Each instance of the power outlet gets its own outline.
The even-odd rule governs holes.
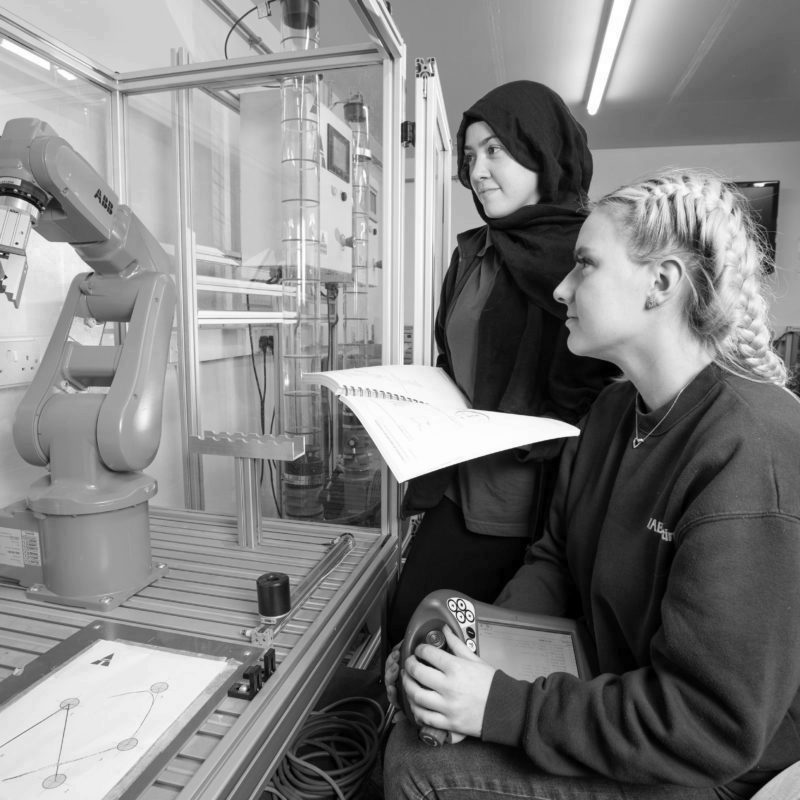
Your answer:
[[[270,357],[274,355],[275,347],[275,338],[276,328],[273,326],[252,325],[249,331],[250,342],[248,346],[252,347],[253,352],[257,358],[261,358],[262,354]]]
[[[40,353],[39,342],[33,338],[24,339],[0,339],[0,387],[24,385],[32,381],[40,362]]]

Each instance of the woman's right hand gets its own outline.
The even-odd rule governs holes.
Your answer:
[[[400,653],[402,642],[393,648],[387,657],[385,665],[384,680],[388,699],[394,706],[399,707],[399,700],[397,688],[397,683],[400,673]]]

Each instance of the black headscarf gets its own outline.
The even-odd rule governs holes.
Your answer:
[[[484,121],[519,164],[538,173],[539,204],[524,207],[505,217],[492,219],[485,215],[482,204],[473,191],[473,198],[478,212],[491,230],[491,237],[501,263],[508,268],[515,283],[531,301],[559,317],[564,317],[563,307],[552,298],[552,292],[572,267],[575,238],[585,216],[584,208],[592,175],[592,159],[584,129],[575,119],[561,97],[545,85],[531,81],[519,80],[502,85],[489,92],[464,113],[457,135],[457,160],[459,180],[471,190],[464,152],[466,129],[475,121]]]
[[[464,187],[470,188],[468,169],[464,156],[464,142],[467,128],[475,121],[483,121],[490,127],[516,161],[539,174],[540,203],[573,206],[586,199],[591,179],[593,164],[584,129],[575,119],[561,97],[545,85],[531,81],[519,80],[502,85],[489,92],[464,113],[457,135],[458,176]]]

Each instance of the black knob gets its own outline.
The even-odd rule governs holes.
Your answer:
[[[256,579],[259,615],[266,617],[281,617],[288,613],[291,607],[289,578],[285,573],[270,572],[261,575]]]
[[[444,648],[446,644],[446,641],[442,631],[434,629],[428,632],[425,637],[425,642],[439,648]]]

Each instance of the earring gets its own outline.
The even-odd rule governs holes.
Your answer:
[[[648,295],[645,302],[645,309],[650,310],[658,306],[658,303],[653,295]]]

